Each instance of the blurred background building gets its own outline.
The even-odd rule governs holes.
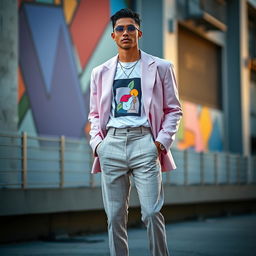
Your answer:
[[[92,157],[88,142],[89,125],[88,120],[90,74],[93,68],[110,58],[117,53],[116,47],[110,36],[113,28],[108,18],[121,8],[129,7],[141,14],[143,36],[140,42],[140,48],[149,53],[168,60],[174,64],[184,114],[176,140],[172,150],[178,166],[178,170],[164,175],[166,198],[166,216],[170,220],[207,213],[217,213],[229,212],[235,209],[251,210],[255,201],[256,161],[256,0],[110,0],[0,0],[0,196],[1,200],[0,211],[3,226],[9,229],[8,234],[1,234],[0,239],[6,241],[29,237],[33,238],[62,230],[72,232],[101,229],[105,222],[99,189],[100,175],[90,175]],[[136,195],[132,195],[132,204],[134,211],[130,221],[134,223],[138,220],[138,201]],[[98,224],[86,221],[87,215],[97,216]],[[194,205],[203,205],[207,208],[201,211]],[[177,205],[176,214],[174,209],[167,206]],[[7,220],[14,222],[11,229]],[[31,226],[30,231],[25,228]],[[15,229],[16,236],[12,236]]]

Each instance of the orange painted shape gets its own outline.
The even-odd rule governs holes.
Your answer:
[[[184,128],[185,132],[188,130],[193,132],[195,136],[195,149],[198,153],[199,152],[204,150],[204,145],[203,141],[202,136],[199,125],[199,114],[200,110],[196,104],[188,102],[184,102],[184,118]]]
[[[178,143],[178,149],[183,150],[187,149],[191,147],[194,147],[195,145],[195,135],[192,131],[188,130],[187,129],[184,133],[184,139],[183,141]]]
[[[211,114],[208,108],[207,107],[203,107],[200,114],[199,122],[200,130],[202,137],[205,149],[208,149],[208,142],[210,138],[212,131],[213,126],[212,123]]]
[[[19,66],[17,73],[18,73],[18,103],[19,103],[22,97],[25,92],[25,87],[24,82],[20,68]]]
[[[63,7],[65,18],[68,25],[72,19],[72,18],[77,6],[78,5],[76,0],[64,0],[63,3]]]
[[[88,134],[89,134],[90,130],[91,130],[91,126],[89,122],[87,122],[84,128],[85,133]]]

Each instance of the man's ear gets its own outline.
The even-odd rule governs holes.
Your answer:
[[[143,34],[141,30],[139,30],[138,33],[138,38],[141,38]]]
[[[112,39],[115,40],[115,33],[113,31],[111,34]]]

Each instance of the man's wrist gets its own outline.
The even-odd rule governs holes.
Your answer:
[[[164,145],[159,142],[159,141],[155,141],[155,143],[157,147],[160,152],[164,152],[165,151],[165,147],[163,146]]]

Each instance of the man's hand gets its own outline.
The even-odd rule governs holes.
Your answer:
[[[158,151],[158,155],[159,155],[164,152],[165,152],[165,148],[164,147],[160,142],[156,141],[154,142],[156,146]]]

